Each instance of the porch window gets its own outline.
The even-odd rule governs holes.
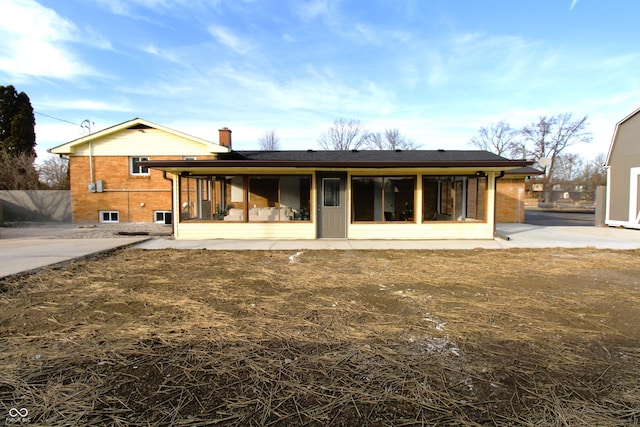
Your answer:
[[[281,222],[310,219],[311,176],[268,175],[264,176],[238,175],[220,175],[216,176],[181,177],[180,182],[181,220],[203,220],[233,222],[264,222],[276,221]]]
[[[486,206],[488,182],[487,177],[465,176],[424,176],[423,181],[423,221],[486,221]]]
[[[310,220],[310,190],[311,178],[307,176],[249,176],[248,181],[248,222]]]
[[[363,176],[352,178],[352,222],[370,221],[375,222],[415,222],[414,215],[415,189],[416,177],[410,176],[392,176],[388,177]]]

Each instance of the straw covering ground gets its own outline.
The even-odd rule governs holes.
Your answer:
[[[640,251],[576,250],[374,251],[236,252],[129,249],[0,282],[0,403],[5,423],[27,422],[45,425],[423,425],[522,425],[526,426],[637,425],[640,421]]]

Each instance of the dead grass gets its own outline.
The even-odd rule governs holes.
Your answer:
[[[630,425],[640,424],[640,329],[640,251],[556,250],[460,251],[310,251],[294,257],[288,252],[147,251],[125,250],[103,258],[87,260],[0,282],[1,403],[7,415],[10,408],[28,408],[30,422],[47,425],[419,425],[521,425],[525,426]]]

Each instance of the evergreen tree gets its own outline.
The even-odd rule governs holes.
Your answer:
[[[35,157],[36,155],[35,147],[36,143],[34,113],[28,96],[23,92],[17,93],[16,89],[11,85],[7,86],[0,86],[0,149],[10,155],[16,155],[23,154],[28,156]]]

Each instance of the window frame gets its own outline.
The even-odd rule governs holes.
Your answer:
[[[459,223],[470,222],[487,223],[487,210],[489,183],[487,176],[460,174],[462,175],[422,175],[422,223],[429,223],[440,222]],[[427,185],[428,180],[437,187],[432,189],[433,185]],[[470,191],[472,182],[475,186],[474,191]],[[475,196],[474,201],[469,197]]]
[[[311,222],[313,174],[228,174],[223,173],[215,175],[179,177],[180,207],[181,205],[180,221],[204,221],[218,223],[290,223]],[[209,181],[211,186],[209,200],[211,206],[204,209],[201,198],[203,193],[197,190],[202,182]]]
[[[322,200],[323,208],[341,208],[341,200],[340,193],[341,191],[340,186],[341,178],[331,177],[323,177],[322,180]],[[327,197],[327,190],[330,190],[330,191],[331,197]],[[328,200],[334,203],[332,204],[327,204]],[[337,190],[337,198],[335,192],[331,190]],[[326,184],[331,183],[331,186]]]
[[[154,210],[153,213],[153,217],[154,223],[159,224],[166,224],[166,218],[167,214],[170,215],[172,214],[172,211],[168,210]],[[163,219],[160,221],[157,220],[157,216],[158,214],[162,214]]]
[[[351,217],[350,219],[352,224],[372,223],[379,224],[416,224],[417,220],[415,213],[416,200],[418,199],[417,186],[419,175],[394,174],[392,175],[351,175]],[[356,203],[357,194],[354,183],[359,179],[363,179],[380,180],[380,197],[379,206],[375,206],[375,194],[374,196],[373,219],[356,219],[357,212]],[[410,199],[400,203],[404,203],[404,209],[396,207],[395,195],[397,184],[392,180],[410,180],[412,183],[411,195]],[[391,183],[394,194],[393,207],[392,211],[386,210],[389,205],[385,195],[387,183]],[[380,219],[376,219],[376,214],[378,214]],[[399,189],[398,194],[403,192]],[[376,212],[378,208],[382,211]],[[396,213],[399,215],[396,220]]]
[[[146,176],[150,175],[150,171],[148,166],[141,166],[137,163],[144,161],[149,161],[149,157],[143,156],[131,156],[129,159],[129,171],[131,176]],[[137,166],[138,171],[134,170]]]
[[[110,224],[119,223],[119,211],[109,210],[100,210],[99,213],[99,222],[102,223]],[[106,214],[110,215],[109,216],[109,219],[106,220],[102,217]],[[111,219],[112,215],[115,215],[115,220]]]

